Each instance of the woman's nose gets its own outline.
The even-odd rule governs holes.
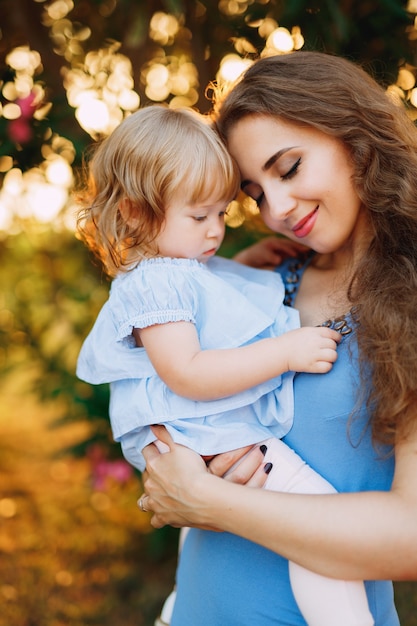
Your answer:
[[[296,200],[292,195],[285,191],[273,189],[269,193],[265,193],[266,205],[270,218],[276,221],[284,221],[295,208],[296,206]]]

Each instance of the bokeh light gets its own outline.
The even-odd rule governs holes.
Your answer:
[[[84,48],[84,44],[92,35],[90,28],[76,21],[72,21],[68,16],[74,8],[74,4],[72,0],[56,0],[48,3],[43,0],[37,0],[44,3],[43,16],[42,20],[44,25],[49,28],[49,35],[53,43],[53,49],[55,54],[64,58],[68,63],[72,64],[82,61],[85,55]]]
[[[262,56],[265,56],[277,54],[286,54],[302,48],[304,44],[304,39],[299,28],[298,27],[294,27],[291,32],[287,29],[283,27],[278,27],[272,31],[267,38],[265,48],[262,53]]]
[[[172,45],[179,30],[180,26],[178,19],[173,15],[162,12],[155,12],[151,19],[149,26],[149,35],[151,39],[163,46]]]
[[[249,4],[253,4],[253,0],[219,0],[219,10],[226,15],[230,16],[234,16],[244,14],[248,8]]]
[[[198,73],[194,64],[190,62],[187,56],[183,55],[181,57],[161,55],[143,66],[141,73],[141,81],[144,86],[145,93],[148,98],[155,102],[169,101],[170,107],[183,106],[188,106],[192,107],[198,100]]]
[[[232,228],[238,228],[247,220],[252,220],[260,215],[258,207],[255,201],[242,193],[236,200],[230,203],[225,220],[227,225]]]
[[[29,167],[24,171],[15,165],[15,153],[3,153],[0,158],[0,174],[3,178],[0,190],[0,230],[13,232],[22,229],[24,220],[34,220],[47,224],[51,223],[67,205],[73,181],[72,163],[75,157],[75,150],[71,141],[52,132],[47,124],[42,127],[37,125],[45,119],[53,104],[46,101],[45,86],[35,78],[43,71],[40,54],[26,46],[20,46],[10,51],[5,60],[12,71],[9,80],[0,85],[3,104],[0,110],[0,115],[6,123],[6,131],[10,140],[18,147],[18,153],[38,135],[37,141],[40,141],[39,161],[35,167]]]
[[[30,50],[28,46],[21,46],[12,50],[6,57],[6,64],[15,70],[18,74],[22,74],[26,76],[33,76],[35,73],[40,71],[41,65],[41,61],[39,53],[33,50]]]
[[[83,65],[64,70],[64,86],[66,90],[69,104],[75,108],[75,116],[80,125],[94,140],[111,133],[127,114],[137,109],[140,104],[140,98],[137,92],[133,89],[134,85],[131,61],[124,55],[117,52],[121,44],[115,43],[107,48],[89,52],[86,56]]]
[[[398,73],[397,84],[403,91],[407,91],[413,88],[415,84],[416,80],[414,74],[408,69],[404,67],[400,68]]]
[[[215,80],[220,84],[227,83],[233,84],[239,77],[253,62],[249,59],[245,59],[236,54],[230,54],[223,57]]]
[[[412,120],[417,121],[417,89],[416,84],[417,68],[406,64],[405,64],[399,68],[396,82],[387,87],[387,92],[389,96],[393,98],[396,103],[400,106],[406,106],[407,113]]]
[[[67,160],[61,156],[54,154],[54,156],[46,160],[37,168],[33,168],[25,172],[17,168],[10,169],[4,177],[3,184],[0,190],[0,230],[9,230],[16,231],[20,230],[19,225],[26,220],[32,219],[45,224],[54,223],[58,226],[58,217],[68,202],[70,190],[73,183],[73,175],[71,167]]]

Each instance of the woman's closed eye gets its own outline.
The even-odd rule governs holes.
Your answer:
[[[250,184],[242,186],[242,190],[250,197],[254,200],[258,207],[260,208],[264,199],[265,195],[262,190],[258,193],[256,193],[255,188],[258,185]],[[301,157],[299,157],[284,174],[280,174],[281,181],[287,181],[294,177],[297,173],[299,169],[301,162]],[[254,187],[253,192],[251,187]]]
[[[297,172],[301,162],[301,157],[297,159],[297,160],[286,173],[281,176],[282,181],[283,180],[288,180],[292,178]]]
[[[255,198],[253,198],[256,203],[258,207],[259,208],[260,208],[263,200],[265,196],[264,192],[262,192]]]

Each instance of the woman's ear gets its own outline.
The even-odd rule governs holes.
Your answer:
[[[137,217],[137,212],[136,208],[129,199],[125,198],[119,202],[119,210],[123,220],[131,227],[135,228],[139,225],[140,221],[138,215]]]

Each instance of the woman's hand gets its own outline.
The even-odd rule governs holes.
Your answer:
[[[254,487],[262,487],[267,475],[264,471],[263,455],[259,446],[243,448],[239,450],[218,455],[212,459],[207,467],[203,460],[198,454],[183,446],[174,443],[164,426],[153,426],[152,430],[159,440],[168,446],[169,452],[161,454],[155,444],[148,445],[143,451],[147,469],[143,476],[144,480],[144,492],[139,501],[141,510],[153,512],[151,523],[156,529],[168,524],[175,527],[190,526],[216,530],[211,519],[210,498],[206,495],[212,490],[216,491],[221,485],[219,477],[225,475],[226,480]]]
[[[262,239],[258,242],[246,248],[235,255],[234,260],[238,262],[255,268],[266,269],[273,269],[280,265],[287,257],[294,257],[300,254],[309,251],[307,247],[282,237],[270,236]]]
[[[151,524],[156,528],[160,528],[168,524],[175,527],[198,525],[199,521],[198,511],[201,504],[198,497],[200,492],[198,485],[207,477],[211,477],[202,458],[190,449],[175,443],[165,427],[155,426],[151,428],[159,440],[168,446],[169,451],[162,454],[154,443],[144,447],[143,453],[146,463],[146,471],[143,476],[145,494],[139,499],[139,505],[142,510],[152,512]]]

